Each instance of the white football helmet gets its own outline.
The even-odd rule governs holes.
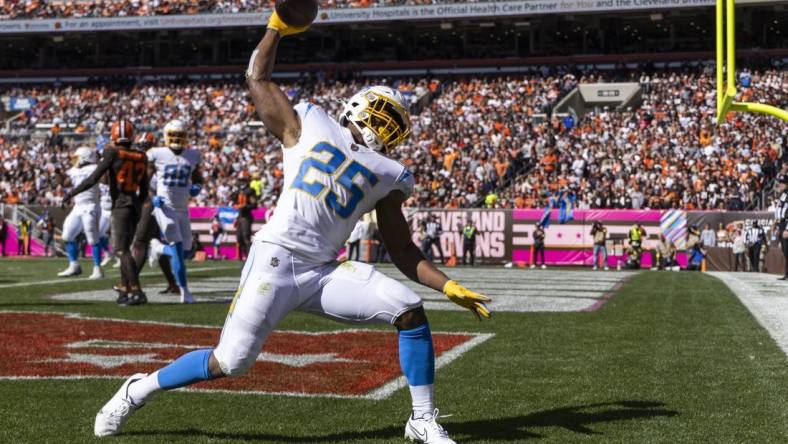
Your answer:
[[[411,131],[411,123],[407,104],[399,92],[387,86],[371,86],[363,89],[350,98],[344,105],[339,120],[341,125],[346,126],[351,123],[359,130],[366,146],[377,151],[387,152],[406,140],[409,136]]]
[[[188,143],[186,126],[181,120],[175,119],[167,123],[164,128],[164,138],[166,146],[174,150],[181,150],[187,147]]]
[[[81,146],[76,149],[75,154],[77,166],[78,165],[96,163],[98,159],[98,156],[96,150],[86,146]]]

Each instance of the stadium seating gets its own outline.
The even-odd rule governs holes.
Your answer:
[[[503,204],[518,207],[544,207],[549,194],[567,190],[577,195],[579,208],[639,208],[744,209],[757,198],[758,192],[775,176],[786,159],[785,143],[788,132],[784,123],[777,118],[750,114],[737,115],[717,129],[712,124],[715,106],[714,74],[711,66],[693,71],[673,71],[629,76],[640,82],[644,91],[644,102],[638,109],[619,112],[604,110],[587,114],[570,129],[555,120],[548,135],[530,143],[538,149],[531,152],[538,157],[538,167],[517,181],[501,200]],[[785,105],[788,71],[742,72],[751,80],[742,93],[748,100]]]
[[[293,100],[311,99],[336,115],[343,99],[370,82],[385,82],[403,91],[413,101],[413,134],[409,143],[394,154],[413,170],[418,185],[409,206],[479,207],[489,193],[496,196],[486,203],[499,207],[538,208],[545,205],[550,193],[569,189],[577,195],[579,208],[744,208],[755,199],[759,190],[776,174],[785,154],[784,145],[788,130],[779,120],[757,115],[736,114],[721,128],[712,127],[714,104],[713,73],[706,67],[659,71],[618,71],[615,79],[604,73],[571,73],[558,68],[515,77],[483,76],[385,80],[378,78],[349,80],[311,79],[288,84],[283,88]],[[36,106],[0,133],[0,192],[7,203],[60,204],[64,171],[69,165],[69,154],[82,136],[104,133],[109,120],[120,113],[131,118],[140,129],[156,131],[173,117],[185,118],[194,130],[194,142],[205,155],[204,171],[209,180],[196,204],[226,205],[240,181],[259,176],[263,183],[261,201],[271,203],[282,187],[281,155],[277,144],[257,123],[243,83],[236,81],[161,81],[136,85],[107,82],[75,86],[37,85],[0,90],[0,96],[36,97]],[[603,109],[588,113],[576,122],[549,117],[554,104],[578,83],[620,80],[620,75],[641,83],[645,98],[640,108],[618,112]],[[788,71],[749,72],[752,87],[741,91],[749,100],[785,104]]]

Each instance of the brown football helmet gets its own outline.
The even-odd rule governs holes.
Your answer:
[[[155,137],[153,133],[149,132],[142,132],[136,142],[137,148],[143,151],[146,151],[154,146],[155,142]]]
[[[116,145],[132,146],[131,145],[134,138],[134,126],[128,119],[120,119],[112,124],[111,131],[111,141]]]

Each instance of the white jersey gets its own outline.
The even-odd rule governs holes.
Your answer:
[[[355,143],[349,130],[341,126],[321,108],[309,103],[300,103],[294,108],[301,120],[301,135],[296,145],[283,150],[284,174],[284,188],[278,200],[274,214],[270,220],[256,235],[256,239],[282,246],[305,260],[323,263],[334,260],[361,216],[374,208],[377,202],[394,190],[401,190],[407,197],[412,192],[414,184],[413,176],[405,166],[375,151]]]
[[[158,179],[156,185],[156,195],[161,197],[165,206],[178,210],[187,210],[190,198],[189,191],[191,183],[191,176],[200,161],[200,154],[198,150],[187,148],[179,154],[174,153],[169,147],[151,148],[147,153],[148,159],[155,167]]]
[[[110,190],[108,185],[99,183],[100,197],[100,206],[102,211],[111,211],[112,207],[112,199],[110,194]]]
[[[96,168],[96,164],[88,164],[77,167],[73,167],[67,171],[67,174],[70,179],[72,186],[76,187],[90,176]],[[87,205],[85,204],[95,205],[99,203],[99,189],[98,185],[94,185],[94,186],[74,196],[73,201],[75,205]]]

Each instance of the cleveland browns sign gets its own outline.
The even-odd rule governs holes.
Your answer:
[[[167,323],[129,321],[114,319],[88,318],[66,313],[0,312],[0,379],[70,379],[115,377],[122,378],[138,372],[152,372],[189,350],[215,347],[219,337],[220,328]],[[271,334],[256,363],[246,375],[198,384],[192,389],[199,391],[222,391],[299,396],[317,396],[380,399],[407,385],[399,370],[396,333],[389,331],[354,329],[326,332],[275,332]],[[437,367],[443,366],[493,335],[486,334],[433,333]]]

